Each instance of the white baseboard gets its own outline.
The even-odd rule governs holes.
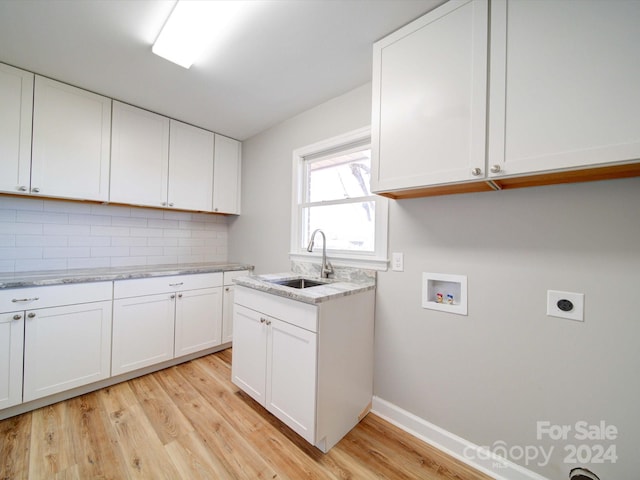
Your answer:
[[[374,395],[372,405],[372,412],[400,428],[408,433],[482,472],[498,480],[550,480],[545,477],[490,452],[407,411]],[[472,455],[464,454],[471,451]]]

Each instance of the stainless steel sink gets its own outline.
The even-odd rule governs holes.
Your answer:
[[[317,286],[325,285],[328,282],[324,282],[305,278],[295,278],[297,279],[280,280],[272,282],[279,285],[280,285],[298,289],[302,289]]]

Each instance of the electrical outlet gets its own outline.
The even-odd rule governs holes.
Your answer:
[[[402,271],[404,270],[403,263],[403,253],[399,252],[393,252],[392,255],[392,266],[391,266],[393,271]]]
[[[578,293],[560,291],[548,290],[547,295],[547,316],[551,316],[560,318],[564,318],[577,321],[584,321],[584,294]]]

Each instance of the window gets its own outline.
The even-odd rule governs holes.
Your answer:
[[[322,245],[321,239],[317,237],[314,252],[308,253],[306,249],[314,229],[321,229],[326,234],[327,250],[333,263],[371,268],[386,269],[387,261],[387,232],[388,200],[370,193],[371,149],[369,128],[365,128],[294,151],[292,234],[292,258],[298,260],[318,256]]]

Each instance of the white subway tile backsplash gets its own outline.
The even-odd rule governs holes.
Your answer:
[[[16,245],[16,236],[14,235],[6,235],[0,234],[0,247],[12,247]]]
[[[115,226],[136,227],[146,227],[148,222],[148,218],[134,217],[113,217],[111,225]]]
[[[45,247],[43,250],[43,258],[74,258],[83,257],[85,258],[90,256],[90,247]]]
[[[101,226],[103,225],[91,225],[90,231],[91,235],[102,236],[130,236],[130,229],[127,227]]]
[[[111,246],[119,246],[140,247],[144,247],[148,245],[148,241],[147,237],[111,237]]]
[[[90,247],[90,257],[126,257],[130,255],[129,247]]]
[[[15,245],[25,247],[64,247],[68,246],[68,237],[59,235],[15,235]]]
[[[111,246],[112,242],[112,238],[108,236],[100,236],[81,235],[75,236],[68,237],[68,246],[72,247],[92,247],[107,246]],[[118,236],[113,238],[119,238]]]
[[[147,225],[148,227],[153,228],[179,228],[179,220],[157,219],[149,219]]]
[[[0,222],[0,231],[4,234],[43,234],[43,225],[41,224],[20,223],[10,222]]]
[[[69,214],[69,224],[88,224],[98,226],[108,226],[112,224],[112,217],[105,215],[83,214]]]
[[[53,224],[43,224],[41,226],[43,234],[50,235],[65,235],[69,236],[80,235],[88,235],[91,231],[91,227],[88,225],[75,225]]]
[[[110,257],[99,257],[97,258],[69,258],[67,261],[67,268],[71,269],[84,268],[105,268],[111,266]]]
[[[47,270],[74,268],[96,268],[114,266],[173,264],[180,262],[227,261],[227,218],[220,215],[157,209],[86,203],[70,201],[22,197],[0,197],[0,272]]]
[[[68,201],[49,200],[44,202],[44,206],[43,210],[47,211],[63,213],[84,214],[89,214],[91,211],[91,204],[84,203],[80,202]]]
[[[43,210],[44,203],[43,199],[20,197],[5,197],[3,196],[0,200],[0,209],[13,209],[18,210],[41,211]]]

